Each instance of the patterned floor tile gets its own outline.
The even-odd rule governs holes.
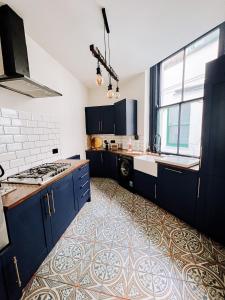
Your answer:
[[[76,297],[76,290],[74,286],[64,284],[60,282],[42,278],[38,277],[35,276],[26,287],[22,297],[21,300],[27,300],[48,299],[52,299],[57,300],[66,299],[70,300],[79,299],[77,298]]]
[[[118,299],[135,300],[225,300],[225,248],[203,235],[185,223],[159,207],[147,199],[129,192],[114,181],[109,179],[94,178],[91,183],[92,201],[84,206],[52,251],[42,264],[34,277],[24,291],[23,299],[77,299],[114,300]]]

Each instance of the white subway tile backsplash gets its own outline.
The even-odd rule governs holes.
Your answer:
[[[24,142],[23,145],[23,149],[30,149],[34,147],[35,145],[35,143],[33,142]]]
[[[15,159],[16,159],[16,154],[13,152],[8,152],[0,154],[0,162],[9,161]]]
[[[26,135],[15,135],[14,137],[14,141],[17,142],[24,142],[28,141],[28,136]]]
[[[8,127],[4,126],[4,130],[5,134],[14,134],[12,135],[16,134],[20,134],[20,128],[18,127]]]
[[[7,144],[7,149],[10,153],[10,151],[15,151],[23,149],[22,148],[22,143],[13,143],[11,144]]]
[[[12,109],[2,108],[1,109],[1,113],[3,117],[17,118],[18,116],[18,112]]]
[[[0,163],[6,171],[4,178],[11,175],[37,165],[48,162],[51,162],[61,158],[60,149],[60,134],[59,123],[57,123],[54,116],[47,114],[40,113],[20,112],[10,109],[0,108]],[[52,149],[57,147],[59,150],[59,154],[55,155],[52,154]]]
[[[0,154],[3,153],[7,152],[6,151],[6,144],[1,144],[0,147]]]
[[[7,126],[11,125],[11,119],[10,118],[0,117],[0,125],[3,125]]]
[[[5,144],[9,143],[13,143],[13,135],[0,135],[0,144],[2,144],[7,143]]]
[[[21,158],[28,157],[30,155],[30,151],[28,150],[22,150],[20,151],[16,151],[16,154],[17,158]]]
[[[24,160],[22,157],[21,159],[17,159],[13,160],[10,161],[10,168],[12,168],[19,167],[24,165]]]

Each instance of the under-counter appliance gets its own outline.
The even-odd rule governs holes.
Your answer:
[[[61,94],[43,85],[38,83],[30,78],[29,66],[26,42],[23,19],[18,16],[8,5],[0,5],[0,87],[8,89],[18,93],[26,95],[33,98],[40,98],[47,97],[62,96]]]
[[[36,184],[40,185],[45,183],[50,180],[55,176],[68,169],[71,165],[70,163],[63,163],[57,162],[59,163],[46,163],[36,167],[31,168],[11,176],[7,177],[7,182],[11,183],[32,184]]]
[[[3,206],[2,201],[1,195],[0,197],[0,251],[7,246],[9,242],[7,228],[5,218]]]
[[[133,157],[129,156],[121,155],[118,158],[118,181],[120,185],[132,191],[134,186],[134,170],[133,161]]]

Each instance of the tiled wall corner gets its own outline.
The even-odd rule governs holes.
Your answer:
[[[12,109],[0,108],[0,163],[5,170],[5,174],[4,178],[16,173],[40,164],[57,160],[61,158],[60,131],[60,126],[53,116],[49,114],[18,111]],[[52,148],[59,148],[59,154],[52,154]]]

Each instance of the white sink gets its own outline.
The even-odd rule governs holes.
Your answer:
[[[134,169],[150,175],[157,177],[157,162],[154,160],[158,157],[149,155],[142,155],[144,156],[140,156],[134,157]]]

